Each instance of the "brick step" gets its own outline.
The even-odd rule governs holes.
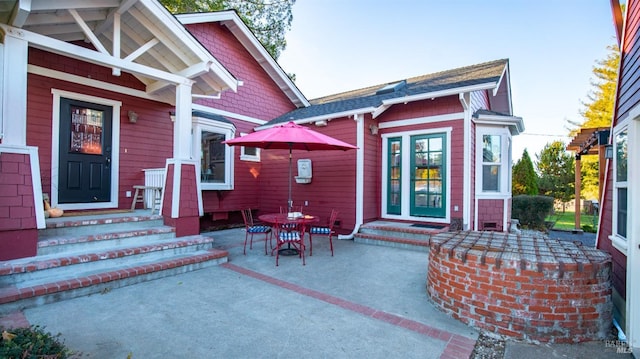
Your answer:
[[[0,314],[11,313],[22,309],[87,295],[106,292],[110,290],[151,280],[170,276],[217,265],[228,261],[228,251],[209,249],[202,249],[188,253],[179,254],[153,261],[138,262],[132,261],[130,265],[113,267],[91,272],[82,272],[68,278],[54,277],[43,283],[18,286],[14,285],[0,288]]]
[[[0,262],[0,288],[14,285],[19,287],[40,285],[47,282],[70,279],[84,273],[104,271],[110,271],[143,263],[147,263],[164,260],[169,257],[212,248],[213,238],[198,235],[194,236],[183,237],[179,240],[167,241],[150,241],[143,245],[133,247],[129,246],[114,247],[102,251],[66,253],[66,252]]]
[[[137,246],[151,242],[156,242],[175,238],[175,228],[167,226],[160,226],[120,232],[113,232],[75,236],[46,236],[38,240],[38,248],[37,252],[39,256],[54,254],[80,252],[80,251],[93,252],[108,249],[113,249],[114,247]]]
[[[446,226],[441,228],[432,228],[413,226],[412,223],[403,222],[381,221],[367,223],[360,227],[359,231],[354,237],[354,241],[358,243],[392,247],[425,252],[429,251],[429,247],[431,238],[439,233],[448,231],[450,229]]]
[[[427,252],[429,251],[430,239],[429,237],[425,238],[423,235],[422,239],[405,238],[388,235],[382,235],[367,233],[356,233],[354,236],[354,242],[364,244],[376,245],[390,247],[419,251]]]
[[[77,217],[69,217],[51,218],[46,220],[46,229],[42,229],[38,231],[39,239],[48,239],[63,236],[77,236],[90,235],[98,233],[120,232],[127,231],[138,230],[163,226],[163,217],[158,215],[151,215],[147,213],[143,213],[139,214],[135,213],[128,213],[111,216],[97,216],[91,217],[87,216]]]

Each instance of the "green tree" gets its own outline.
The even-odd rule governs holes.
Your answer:
[[[274,59],[277,59],[286,46],[285,33],[291,28],[291,24],[293,19],[292,10],[295,0],[159,0],[173,14],[184,13],[205,12],[235,9],[243,20]]]
[[[594,77],[591,81],[592,88],[587,97],[587,101],[582,101],[583,107],[579,114],[584,118],[581,124],[570,122],[574,127],[569,135],[574,136],[581,129],[597,128],[602,127],[609,128],[611,124],[613,116],[615,96],[617,87],[617,77],[620,58],[620,52],[617,45],[612,45],[607,47],[609,51],[605,59],[597,61],[592,71]],[[599,191],[599,158],[594,155],[583,155],[581,158],[581,197],[588,199],[598,199]]]
[[[575,176],[574,159],[572,155],[565,150],[565,144],[560,141],[554,141],[546,145],[537,157],[537,168],[539,175],[539,185],[540,193],[546,196],[550,196],[560,201],[564,204],[573,198],[575,194]]]
[[[512,172],[512,196],[523,195],[536,195],[539,193],[538,184],[538,178],[536,174],[530,157],[526,148],[522,156],[513,167]]]

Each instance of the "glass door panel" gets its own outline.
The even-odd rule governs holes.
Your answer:
[[[445,134],[432,134],[428,135],[411,136],[411,181],[410,196],[411,200],[410,207],[410,215],[415,216],[444,217],[446,200],[445,195],[445,154],[444,150],[445,146]]]
[[[401,145],[402,143],[401,138],[388,138],[388,173],[387,194],[388,192],[387,201],[387,213],[401,215],[401,192],[402,188],[401,184],[402,174],[402,169],[401,165],[402,161]]]

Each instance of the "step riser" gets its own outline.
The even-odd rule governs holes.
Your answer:
[[[226,256],[221,258],[190,264],[169,269],[142,274],[122,279],[113,280],[108,282],[90,285],[90,286],[24,299],[0,305],[0,314],[4,314],[13,312],[20,311],[26,308],[30,308],[42,305],[93,294],[104,293],[111,290],[148,281],[185,273],[201,269],[219,265],[228,261]]]
[[[419,240],[426,240],[430,238],[432,234],[402,232],[384,229],[376,229],[372,228],[362,227],[359,232],[365,234],[370,234],[389,237],[395,238],[399,238]]]
[[[144,245],[153,241],[161,241],[175,238],[175,232],[171,231],[171,232],[147,234],[145,235],[133,235],[119,238],[85,241],[81,242],[69,243],[39,247],[38,250],[38,255],[42,255],[61,254],[71,252],[93,252],[107,250],[119,247]]]
[[[107,258],[95,261],[90,261],[31,272],[0,276],[0,287],[10,286],[14,285],[19,287],[30,286],[66,278],[71,278],[80,273],[87,274],[85,273],[97,272],[116,269],[116,268],[131,267],[150,262],[169,258],[176,255],[205,250],[212,248],[212,242],[200,243],[181,247],[163,249],[160,247],[150,252],[128,255],[123,257],[111,258]]]
[[[425,252],[429,252],[429,246],[422,246],[405,243],[400,243],[392,241],[381,240],[377,239],[367,238],[356,235],[354,237],[354,242],[362,244],[374,245],[387,247],[404,249],[408,250]]]
[[[161,219],[143,220],[135,220],[123,222],[108,223],[92,224],[44,229],[39,231],[39,238],[43,239],[61,236],[68,237],[77,237],[101,233],[105,233],[122,232],[145,229],[156,227],[163,226],[163,220]]]

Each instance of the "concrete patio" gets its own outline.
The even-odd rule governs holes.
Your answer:
[[[360,244],[345,240],[334,240],[335,256],[331,257],[327,242],[320,239],[314,241],[314,257],[308,257],[306,267],[297,256],[280,258],[280,267],[275,267],[275,257],[265,255],[263,242],[258,240],[246,256],[242,254],[244,228],[211,232],[216,248],[229,250],[229,263],[92,295],[37,307],[0,319],[0,325],[13,323],[41,325],[49,332],[60,333],[69,347],[89,358],[160,358],[295,358],[468,358],[472,351],[479,332],[439,312],[430,302],[425,291],[428,253]],[[508,342],[506,356],[522,358],[570,354],[569,357],[610,357],[617,348],[607,348],[604,342],[575,345],[536,345]]]

